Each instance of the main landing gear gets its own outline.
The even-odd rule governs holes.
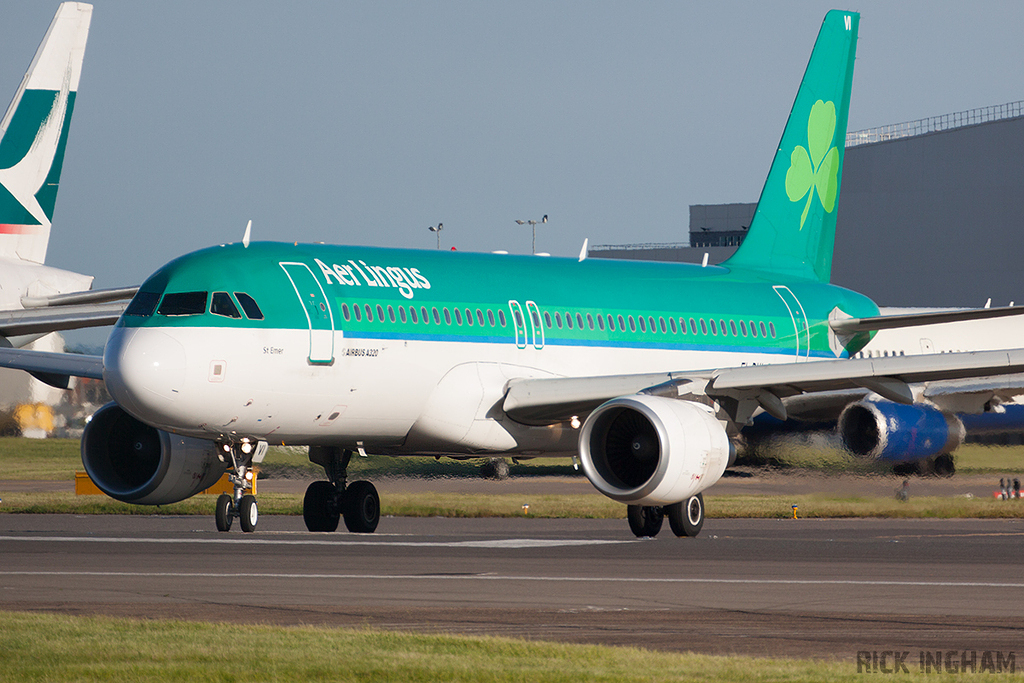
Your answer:
[[[347,485],[347,467],[352,456],[351,451],[335,447],[309,446],[309,461],[323,466],[329,481],[313,481],[306,490],[303,503],[303,517],[308,530],[314,532],[334,532],[338,527],[340,519],[344,518],[346,528],[352,533],[373,533],[380,520],[380,501],[375,487],[369,481],[357,481]]]
[[[704,504],[702,494],[698,493],[681,502],[666,506],[650,506],[628,505],[627,517],[631,531],[638,537],[653,537],[658,534],[666,516],[674,534],[679,537],[694,537],[698,535],[704,523]]]
[[[267,442],[261,441],[254,444],[247,439],[235,444],[223,444],[219,446],[219,455],[226,465],[230,459],[230,468],[229,479],[234,487],[233,496],[223,492],[216,501],[215,519],[217,530],[221,532],[229,531],[235,518],[239,518],[239,525],[243,532],[251,533],[255,530],[259,517],[258,508],[255,496],[245,492],[253,490],[253,481],[252,462],[261,462],[268,448]]]

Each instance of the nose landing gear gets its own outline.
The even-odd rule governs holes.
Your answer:
[[[229,459],[231,468],[229,478],[234,488],[233,496],[225,493],[219,496],[216,503],[215,519],[217,531],[228,532],[234,519],[238,517],[240,527],[243,532],[249,533],[255,530],[259,516],[257,502],[255,496],[245,492],[253,490],[253,474],[251,470],[253,462],[261,462],[268,448],[267,442],[261,441],[254,443],[247,439],[237,443],[227,443],[221,444],[218,451],[222,461],[227,464]]]
[[[380,501],[375,487],[369,481],[357,481],[347,485],[347,467],[352,455],[351,451],[333,447],[311,446],[309,450],[309,460],[324,467],[329,481],[313,481],[306,490],[303,503],[303,516],[308,530],[315,532],[332,532],[337,529],[340,519],[344,519],[346,527],[352,533],[373,533],[380,520]]]

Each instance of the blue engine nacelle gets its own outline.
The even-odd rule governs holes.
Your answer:
[[[866,458],[894,462],[914,461],[953,451],[963,442],[965,433],[964,426],[956,416],[927,405],[905,405],[892,402],[863,400],[849,405],[842,412],[838,421],[838,432],[846,448],[855,455]]]

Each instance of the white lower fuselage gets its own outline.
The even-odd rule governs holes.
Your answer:
[[[347,338],[341,330],[333,333],[333,363],[310,363],[310,331],[172,327],[156,328],[116,328],[108,341],[104,362],[108,387],[120,405],[142,421],[167,431],[207,439],[258,438],[273,444],[329,444],[393,454],[475,454],[502,453],[528,455],[566,454],[576,451],[578,432],[568,424],[533,428],[512,421],[499,409],[509,380],[517,378],[594,376],[736,366],[794,361],[792,354],[556,345],[518,347],[512,338],[503,343]]]

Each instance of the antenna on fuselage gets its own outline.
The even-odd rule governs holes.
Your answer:
[[[251,227],[252,223],[251,218],[247,224],[242,240],[243,247],[246,248],[249,246],[251,233]]]

